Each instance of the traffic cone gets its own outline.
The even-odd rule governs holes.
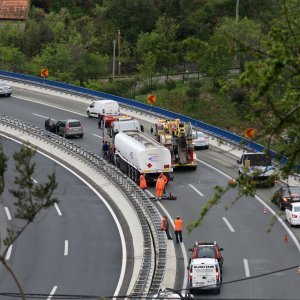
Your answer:
[[[230,178],[229,183],[230,186],[235,186],[235,179],[234,178]]]
[[[299,274],[300,274],[300,265],[297,269],[296,273]]]
[[[267,210],[265,206],[263,209],[263,213],[266,214],[267,212]]]
[[[285,233],[284,240],[285,243],[289,242],[288,241],[288,235],[289,234]]]

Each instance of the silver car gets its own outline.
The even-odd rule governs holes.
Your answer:
[[[56,123],[56,133],[66,138],[69,137],[80,136],[78,137],[82,138],[84,134],[83,131],[83,126],[81,122],[81,121],[74,119],[69,119],[65,120],[61,120]]]
[[[3,81],[0,81],[0,95],[3,95],[8,97],[11,96],[12,92],[12,87],[10,85]]]
[[[209,147],[209,140],[208,136],[204,133],[200,131],[193,130],[192,134],[193,138],[193,142],[191,143],[193,144],[195,149],[199,148],[208,149]]]

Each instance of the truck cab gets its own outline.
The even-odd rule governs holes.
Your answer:
[[[265,153],[261,152],[255,153],[243,153],[241,157],[237,162],[240,166],[239,167],[239,177],[245,177],[256,182],[259,185],[271,184],[270,185],[274,186],[275,181],[276,169],[272,164],[271,157]]]

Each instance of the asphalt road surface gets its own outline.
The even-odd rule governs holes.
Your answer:
[[[36,171],[33,180],[36,184],[44,182],[48,174],[55,171],[59,185],[54,195],[59,199],[59,203],[55,206],[41,212],[36,219],[22,234],[13,245],[12,250],[7,254],[8,261],[21,283],[27,294],[41,294],[50,295],[53,290],[55,295],[83,295],[110,296],[114,294],[119,278],[121,270],[122,248],[118,229],[108,209],[95,193],[81,180],[60,165],[37,153],[34,159],[36,163]],[[1,139],[5,154],[9,157],[8,168],[6,175],[6,189],[2,196],[1,210],[4,209],[7,222],[14,226],[22,226],[24,223],[14,218],[15,208],[13,204],[15,200],[8,190],[13,187],[14,176],[16,175],[12,154],[19,149],[20,145],[7,139]],[[1,265],[0,274],[0,293],[19,293],[15,283],[9,273]],[[13,299],[2,295],[0,299]]]
[[[242,197],[232,206],[237,191],[232,190],[223,196],[220,204],[212,208],[200,226],[195,229],[189,234],[184,229],[183,236],[185,249],[191,248],[195,241],[218,241],[219,245],[224,248],[223,254],[224,258],[223,283],[220,296],[205,294],[206,298],[249,299],[298,299],[300,293],[299,276],[296,271],[299,263],[299,246],[291,240],[293,236],[287,230],[286,223],[276,222],[271,231],[267,233],[272,217],[271,211],[264,213],[263,208],[268,205],[278,213],[279,209],[269,202],[275,188],[258,189],[257,198],[250,198]],[[226,186],[230,176],[237,176],[236,159],[217,149],[211,149],[197,152],[198,162],[198,170],[183,170],[174,172],[174,181],[169,183],[167,191],[177,196],[177,201],[165,201],[155,204],[162,214],[168,213],[173,220],[179,214],[186,225],[196,219],[202,206],[214,195],[214,185]],[[38,95],[27,91],[16,91],[11,99],[0,99],[0,110],[2,114],[6,114],[31,123],[42,128],[46,117],[51,117],[57,120],[75,117],[83,121],[85,134],[83,139],[72,139],[72,141],[95,153],[100,154],[102,132],[97,127],[97,119],[88,119],[85,115],[87,105],[51,96]],[[184,258],[181,251],[181,245],[175,244],[178,268],[176,288],[181,290],[188,271],[182,267]],[[23,100],[23,98],[38,99],[53,106],[46,106]],[[299,238],[299,228],[294,228],[293,232]],[[289,236],[288,242],[284,241],[287,231]],[[149,187],[149,192],[154,194],[154,188]],[[259,201],[264,200],[266,205]]]

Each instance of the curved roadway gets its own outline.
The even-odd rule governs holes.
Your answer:
[[[88,295],[97,297],[114,295],[120,276],[122,264],[122,245],[119,231],[110,212],[98,196],[87,185],[83,178],[71,172],[60,164],[47,158],[43,155],[37,153],[34,159],[36,163],[35,183],[43,182],[49,174],[55,169],[57,180],[59,184],[54,196],[61,200],[57,205],[41,212],[35,221],[24,232],[7,253],[6,258],[19,279],[27,294],[60,295]],[[8,168],[6,175],[6,189],[2,196],[2,214],[11,225],[20,226],[22,221],[14,219],[14,199],[8,191],[13,185],[15,173],[15,168],[12,156],[20,147],[17,142],[1,137],[5,154],[9,157]],[[4,271],[1,265],[0,278],[0,293],[19,293],[13,280],[9,273]],[[12,299],[2,295],[0,299]]]
[[[230,206],[235,197],[236,191],[231,191],[223,197],[221,203],[212,209],[199,227],[193,230],[191,234],[183,233],[184,245],[187,248],[191,247],[196,240],[217,241],[224,249],[224,261],[223,284],[220,295],[214,298],[267,299],[298,299],[300,293],[299,276],[296,271],[299,263],[299,243],[292,241],[293,234],[289,231],[289,239],[286,243],[284,238],[288,229],[285,222],[276,222],[271,232],[267,233],[272,214],[269,209],[267,215],[263,211],[264,206],[271,206],[278,214],[278,210],[270,201],[274,188],[259,189],[257,198],[248,198],[244,197],[227,210],[226,206]],[[197,171],[176,171],[174,175],[174,181],[169,183],[166,192],[171,192],[177,196],[177,201],[165,201],[155,204],[162,214],[168,213],[173,220],[178,214],[183,218],[185,225],[192,222],[198,215],[200,208],[213,194],[215,185],[226,186],[229,176],[237,176],[235,158],[217,149],[212,148],[207,151],[197,151],[199,162]],[[49,96],[24,90],[19,92],[18,89],[10,99],[0,98],[0,110],[2,114],[6,114],[34,124],[39,127],[43,127],[45,116],[60,119],[77,117],[83,121],[85,135],[83,139],[74,139],[74,142],[98,154],[101,143],[101,132],[97,129],[97,119],[89,119],[84,115],[87,105],[79,101],[72,101],[54,96]],[[175,245],[177,260],[176,288],[181,290],[187,273],[182,264],[186,252],[181,250],[182,245]],[[296,227],[293,232],[299,239],[299,233]],[[38,100],[47,104],[47,106],[33,102]],[[149,188],[148,192],[154,194],[154,188]],[[262,198],[267,204],[261,203]],[[210,298],[209,294],[204,296]]]

